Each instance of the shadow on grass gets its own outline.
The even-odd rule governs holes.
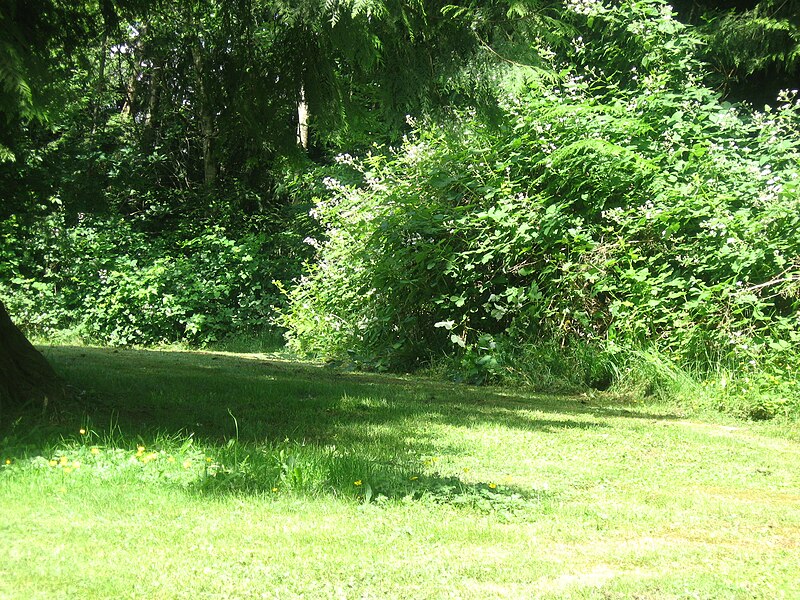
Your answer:
[[[192,492],[213,497],[231,494],[241,495],[276,496],[287,492],[307,496],[329,495],[369,504],[381,505],[386,502],[421,503],[432,505],[447,505],[493,515],[505,521],[533,520],[551,509],[555,496],[547,490],[525,489],[518,486],[499,484],[492,482],[466,482],[456,477],[439,474],[415,475],[413,469],[379,464],[358,456],[340,457],[329,462],[309,460],[300,453],[299,458],[290,468],[285,465],[263,471],[250,465],[246,469],[222,471],[196,479],[189,487]]]
[[[16,448],[5,448],[5,455],[28,454],[37,447],[52,447],[64,436],[74,435],[84,423],[133,444],[157,438],[191,438],[220,456],[218,468],[193,482],[192,488],[205,493],[270,493],[275,489],[311,494],[335,493],[367,500],[417,498],[494,510],[527,510],[535,497],[540,504],[542,493],[503,486],[491,488],[494,482],[468,483],[452,477],[424,474],[419,467],[419,458],[448,451],[455,455],[469,451],[468,442],[441,440],[442,428],[492,428],[542,432],[589,431],[610,427],[603,418],[672,418],[621,407],[590,405],[587,398],[538,394],[494,388],[481,388],[417,378],[341,372],[317,365],[258,357],[207,353],[71,347],[45,347],[43,352],[76,393],[55,422],[17,435]],[[246,461],[229,453],[243,451]]]
[[[250,439],[279,438],[324,439],[333,424],[345,422],[389,424],[399,419],[421,417],[458,426],[492,423],[515,429],[582,429],[606,426],[593,418],[618,417],[649,419],[670,419],[672,415],[650,413],[626,407],[598,405],[587,398],[478,387],[407,377],[341,372],[314,364],[205,353],[55,347],[44,349],[50,360],[80,394],[75,408],[95,418],[116,414],[122,429],[184,431],[212,439],[229,439],[235,432],[237,418],[240,436]]]

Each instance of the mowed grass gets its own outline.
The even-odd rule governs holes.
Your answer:
[[[620,402],[606,396],[550,396],[506,389],[477,388],[425,380],[339,372],[320,366],[245,355],[49,347],[44,352],[74,388],[86,391],[50,425],[3,424],[0,476],[0,598],[800,598],[800,437],[795,423],[738,423],[720,415],[687,415],[675,407]]]

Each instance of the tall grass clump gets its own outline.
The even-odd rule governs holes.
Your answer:
[[[668,6],[656,0],[582,10],[572,15],[577,34],[558,84],[532,83],[503,95],[501,125],[487,123],[469,111],[453,115],[448,126],[419,123],[400,149],[338,159],[361,177],[358,185],[328,177],[328,191],[313,210],[325,232],[315,260],[291,291],[282,319],[292,348],[317,355],[345,356],[377,369],[414,369],[444,360],[456,365],[460,378],[478,382],[523,373],[534,381],[544,365],[578,360],[584,367],[572,370],[571,381],[589,386],[633,385],[651,393],[719,387],[726,372],[722,405],[757,418],[800,407],[794,362],[800,331],[800,106],[796,92],[784,92],[773,107],[759,111],[726,103],[700,82],[704,67],[695,57],[697,41],[690,29],[674,20]],[[755,384],[762,395],[748,400]]]

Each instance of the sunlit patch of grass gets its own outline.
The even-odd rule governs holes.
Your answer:
[[[797,589],[796,566],[800,545],[800,459],[790,422],[753,423],[707,412],[701,421],[671,407],[629,402],[620,406],[611,396],[547,396],[506,389],[478,388],[414,379],[337,372],[320,366],[205,353],[111,351],[88,348],[52,348],[49,358],[81,394],[52,425],[22,421],[0,433],[0,598],[81,597],[334,597],[751,598],[791,597]]]

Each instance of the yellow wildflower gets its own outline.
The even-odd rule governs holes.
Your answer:
[[[12,459],[6,459],[5,461],[5,465],[10,465],[12,461],[10,460]]]
[[[358,480],[354,482],[355,487],[356,486],[361,486],[362,484],[362,480]]]
[[[80,435],[85,435],[86,433],[86,429],[82,428],[79,431]]]
[[[409,478],[411,479],[409,480],[414,481],[418,479],[418,476],[413,476]]]
[[[168,462],[173,463],[175,462],[175,458],[173,456],[169,456],[167,459]]]
[[[192,463],[191,462],[190,460],[185,460],[183,463],[183,468],[186,469],[190,468]]]
[[[277,487],[273,487],[272,490],[273,493],[277,493],[279,491]]]
[[[495,489],[497,488],[497,484],[495,483],[489,483],[488,486],[491,489]]]
[[[98,455],[100,452],[99,448],[96,447],[92,447],[91,450],[90,449],[92,455]]]
[[[68,458],[65,456],[61,456],[59,462],[60,465],[62,466],[66,466],[68,463]]]
[[[136,456],[138,457],[144,454],[145,450],[145,447],[141,445],[140,445],[138,446],[137,447],[137,451]]]
[[[58,462],[55,460],[50,459],[49,464],[52,468],[53,467],[57,466]]]
[[[73,461],[72,466],[73,469],[77,469],[80,468],[81,464],[80,462],[76,460],[77,461]]]
[[[63,469],[63,473],[67,474],[71,473],[73,469],[70,467],[64,467]]]
[[[205,459],[207,463],[211,463],[212,462],[212,458],[210,457],[206,457]]]
[[[140,457],[141,463],[142,461],[145,465],[146,464],[151,461],[157,459],[159,453],[155,452],[151,452],[153,453],[150,453]]]

